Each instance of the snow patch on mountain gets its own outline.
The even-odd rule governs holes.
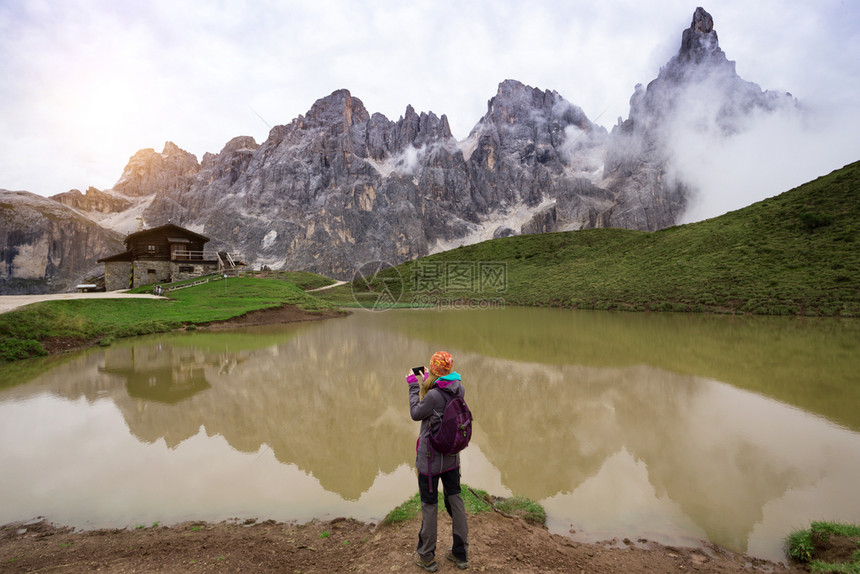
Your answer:
[[[146,225],[143,215],[144,211],[149,207],[156,196],[142,197],[130,197],[114,192],[107,191],[112,195],[126,199],[133,203],[131,208],[117,213],[103,214],[96,212],[88,212],[86,216],[97,222],[103,227],[126,235],[136,232],[141,224]]]
[[[492,239],[502,230],[511,230],[503,235],[520,235],[522,228],[526,225],[538,214],[556,205],[556,199],[545,198],[542,202],[535,206],[529,206],[523,203],[497,211],[480,220],[480,224],[470,224],[470,232],[462,237],[450,240],[438,240],[429,251],[429,254],[444,252],[461,246],[475,244]]]

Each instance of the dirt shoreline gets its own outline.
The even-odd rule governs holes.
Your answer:
[[[248,312],[242,315],[225,320],[196,325],[192,328],[203,330],[222,330],[252,326],[281,324],[337,318],[349,315],[349,311],[339,310],[331,310],[319,312],[306,311],[292,305],[282,305],[282,306]],[[40,342],[49,355],[87,349],[98,344],[101,338],[85,339],[73,339],[62,337],[51,337]],[[179,330],[187,330],[187,327]]]
[[[320,320],[347,316],[350,312],[338,309],[318,312],[307,311],[292,305],[282,305],[282,306],[248,312],[242,315],[222,321],[217,321],[197,326],[203,328],[211,330],[228,329],[251,326],[268,325]]]
[[[46,572],[79,573],[97,571],[116,573],[133,572],[285,572],[320,573],[345,572],[423,572],[411,562],[420,518],[393,525],[373,525],[341,517],[327,522],[315,521],[302,525],[272,521],[236,520],[217,523],[191,522],[170,526],[149,525],[131,529],[79,531],[55,526],[43,520],[0,526],[0,572]],[[510,519],[491,512],[470,516],[470,572],[570,572],[605,573],[696,572],[734,574],[755,572],[804,573],[802,568],[739,555],[708,543],[699,548],[669,547],[642,539],[619,549],[617,541],[593,544],[579,543],[517,518]],[[441,512],[437,556],[439,572],[458,572],[457,566],[443,558],[451,535],[450,520]]]

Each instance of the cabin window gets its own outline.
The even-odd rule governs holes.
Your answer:
[[[188,274],[193,273],[194,270],[192,266],[180,266],[179,268],[179,272],[181,273]]]
[[[152,254],[157,253],[157,246],[155,245],[149,244],[151,245],[147,245],[147,253]]]

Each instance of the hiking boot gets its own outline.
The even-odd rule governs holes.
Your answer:
[[[435,558],[431,558],[426,561],[416,552],[414,555],[414,560],[415,564],[429,572],[436,572],[438,568],[437,561],[436,563]]]
[[[446,554],[446,558],[454,562],[459,569],[467,569],[469,565],[468,560],[462,560],[458,558],[453,554],[451,550],[448,550]]]

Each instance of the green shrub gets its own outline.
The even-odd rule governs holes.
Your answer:
[[[496,507],[500,511],[522,517],[527,522],[540,525],[546,525],[546,514],[544,508],[539,504],[527,498],[519,496],[510,498],[497,500]]]
[[[788,536],[786,541],[787,553],[793,560],[804,563],[810,562],[813,558],[814,554],[814,546],[812,538],[812,531],[808,529],[802,530],[795,530]]]

